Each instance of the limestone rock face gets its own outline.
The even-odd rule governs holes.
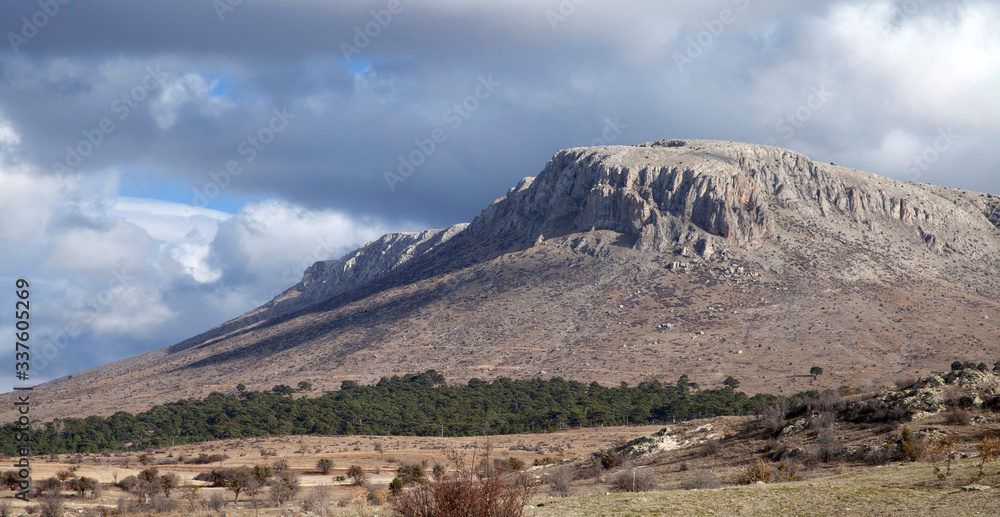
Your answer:
[[[465,228],[467,224],[460,224],[441,230],[429,230],[411,233],[391,233],[364,244],[357,249],[336,260],[316,262],[305,271],[301,282],[281,294],[271,303],[276,305],[283,304],[282,308],[298,307],[333,297],[364,285],[387,275],[416,257],[425,255],[447,242]]]
[[[819,230],[867,251],[866,238],[894,243],[905,255],[913,244],[940,253],[960,253],[975,261],[1000,265],[1000,239],[980,239],[984,235],[1000,236],[1000,198],[929,185],[899,182],[864,172],[814,161],[799,153],[771,146],[707,140],[669,140],[633,146],[610,146],[567,149],[557,153],[538,176],[525,178],[489,206],[471,223],[417,233],[392,233],[368,243],[338,260],[317,262],[305,271],[302,281],[268,304],[286,309],[320,301],[356,289],[388,275],[415,258],[448,252],[453,237],[462,234],[465,242],[499,242],[512,248],[536,246],[550,238],[607,229],[627,237],[626,244],[638,251],[658,253],[692,249],[704,260],[729,246],[754,248],[778,240],[792,228],[808,227],[810,235]],[[576,249],[586,246],[591,253],[607,244],[574,237],[561,242]],[[834,271],[840,270],[839,257],[813,259],[813,267]],[[868,269],[842,274],[872,277],[878,274]]]
[[[706,235],[737,245],[756,245],[779,234],[781,216],[793,214],[798,218],[825,219],[857,231],[871,232],[900,223],[938,252],[946,249],[983,255],[999,252],[994,240],[986,250],[974,235],[995,232],[995,220],[1000,220],[1000,197],[978,200],[962,191],[927,185],[902,183],[864,172],[816,162],[796,152],[768,146],[704,140],[670,141],[630,147],[620,146],[568,149],[556,154],[537,178],[527,178],[490,206],[467,229],[475,238],[495,238],[521,232],[523,238],[597,230],[610,230],[634,237],[634,249],[661,252],[679,245],[696,244],[704,251]]]

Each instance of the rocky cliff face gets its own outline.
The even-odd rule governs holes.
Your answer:
[[[687,247],[696,249],[703,257],[727,247],[760,247],[764,241],[773,241],[804,220],[855,245],[875,236],[901,247],[905,244],[923,245],[937,253],[960,253],[974,260],[996,264],[1000,253],[1000,238],[983,239],[983,235],[1000,236],[1000,197],[920,184],[898,182],[864,172],[816,162],[799,153],[770,146],[703,140],[668,140],[633,146],[614,146],[570,149],[558,152],[537,177],[526,178],[483,211],[471,224],[413,234],[388,234],[335,261],[317,262],[305,272],[302,282],[274,300],[288,306],[301,306],[356,289],[390,274],[414,258],[450,251],[446,243],[464,231],[465,242],[503,242],[512,249],[524,248],[543,240],[575,233],[608,230],[624,236],[629,246],[638,251],[662,253]]]
[[[364,244],[357,249],[336,260],[316,262],[305,271],[302,281],[275,298],[269,305],[283,311],[299,308],[340,295],[384,277],[406,264],[415,257],[421,257],[433,252],[463,230],[468,224],[460,224],[441,230],[429,230],[417,233],[391,233]]]
[[[682,374],[709,388],[732,374],[748,391],[812,390],[810,366],[823,367],[822,387],[885,381],[900,373],[917,377],[959,359],[992,364],[1000,350],[1000,197],[928,185],[900,182],[813,160],[795,152],[767,146],[703,140],[568,149],[556,153],[536,178],[525,178],[468,224],[417,233],[388,234],[336,260],[317,262],[304,273],[302,281],[263,306],[176,345],[39,386],[33,393],[35,416],[106,414],[218,391],[231,392],[239,382],[257,390],[307,380],[319,390],[337,389],[343,379],[374,382],[382,376],[436,369],[455,382],[473,378],[554,376],[613,384],[654,379],[672,384]]]
[[[864,231],[899,222],[939,251],[946,248],[980,257],[998,254],[998,240],[982,241],[983,234],[997,235],[991,219],[1000,219],[997,198],[981,195],[927,185],[902,183],[868,173],[813,161],[798,153],[769,146],[698,140],[672,140],[631,147],[620,146],[571,149],[557,153],[537,178],[525,180],[488,208],[468,228],[476,237],[493,238],[513,232],[549,236],[604,228],[634,237],[634,249],[661,252],[713,236],[738,245],[757,245],[782,231],[775,221],[792,211],[798,218],[822,218],[852,231]]]

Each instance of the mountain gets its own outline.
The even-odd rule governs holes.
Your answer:
[[[613,384],[651,379],[672,383],[683,373],[704,387],[719,385],[727,375],[742,380],[741,390],[786,393],[821,386],[885,384],[895,376],[944,369],[955,359],[992,363],[1000,358],[1000,197],[924,184],[902,183],[861,171],[813,161],[799,153],[768,146],[706,140],[671,140],[635,145],[560,150],[536,178],[525,178],[469,223],[442,230],[384,235],[337,260],[316,262],[299,282],[267,304],[181,343],[40,385],[33,394],[35,418],[142,410],[158,403],[220,391],[232,393],[239,382],[254,390],[306,380],[319,390],[337,389],[345,379],[372,383],[382,376],[436,369],[454,383],[476,378],[554,376]],[[826,372],[814,379],[808,372],[815,365]]]

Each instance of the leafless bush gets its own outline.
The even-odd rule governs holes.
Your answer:
[[[204,502],[205,509],[208,510],[218,512],[225,508],[227,504],[221,492],[216,491],[212,493],[210,497]]]
[[[714,438],[710,438],[705,441],[705,452],[706,456],[713,456],[717,454],[721,449],[721,443],[719,439]]]
[[[862,450],[860,453],[861,460],[867,464],[874,466],[887,464],[890,460],[890,448],[885,446],[881,446],[879,447],[875,447]]]
[[[177,511],[179,506],[177,501],[159,495],[157,495],[150,498],[149,504],[141,507],[143,513],[162,514],[171,513]]]
[[[613,486],[618,490],[628,492],[634,492],[647,491],[652,489],[654,485],[654,481],[653,477],[648,471],[634,468],[625,470],[616,476],[612,482]]]
[[[536,490],[523,473],[504,473],[494,469],[490,469],[485,472],[475,472],[464,471],[438,482],[426,483],[402,492],[391,500],[391,507],[402,517],[522,517],[525,506]]]
[[[951,425],[970,425],[972,417],[970,412],[968,411],[955,408],[947,413],[946,418],[947,423]]]
[[[304,512],[308,512],[322,517],[326,517],[327,513],[327,507],[329,499],[329,488],[324,486],[318,486],[311,489],[301,503],[301,507]]]
[[[689,480],[682,485],[683,488],[687,490],[698,489],[710,489],[719,488],[721,485],[713,473],[706,469],[702,469],[695,472]]]
[[[599,480],[604,472],[604,470],[598,460],[594,459],[593,461],[577,469],[573,473],[573,480],[595,479]]]
[[[844,449],[843,443],[838,439],[833,431],[829,429],[823,429],[817,435],[816,441],[817,447],[817,456],[818,460],[825,463],[837,460],[842,456]]]
[[[138,504],[137,506],[136,501],[131,498],[124,496],[122,496],[117,500],[116,509],[117,514],[122,515],[126,515],[130,514],[137,513],[138,509]]]
[[[810,410],[821,413],[829,413],[831,414],[841,409],[842,398],[839,392],[829,389],[822,392],[818,398],[810,402]]]
[[[188,459],[185,463],[198,465],[201,464],[208,464],[217,462],[221,462],[228,458],[228,456],[223,454],[216,454],[210,455],[202,453],[197,457]]]
[[[561,497],[566,497],[569,495],[571,486],[571,481],[569,472],[565,469],[558,469],[550,474],[547,479],[547,481],[551,488],[551,492]]]
[[[299,491],[299,481],[298,476],[291,472],[283,472],[276,475],[270,488],[270,497],[272,501],[276,506],[280,506],[287,502],[292,500]]]
[[[786,423],[785,414],[785,409],[775,404],[764,409],[758,416],[758,426],[772,435],[777,435],[784,427]]]

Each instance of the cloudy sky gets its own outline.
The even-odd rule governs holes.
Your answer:
[[[295,282],[312,261],[334,258],[387,231],[417,230],[468,221],[522,177],[535,175],[556,150],[576,146],[637,143],[666,138],[708,138],[773,144],[803,152],[814,158],[894,177],[1000,194],[1000,6],[996,1],[608,0],[286,0],[278,2],[247,0],[36,0],[0,3],[0,221],[0,334],[9,345],[14,333],[14,282],[21,277],[31,282],[32,384],[175,343],[265,302]],[[11,345],[0,390],[15,386]]]

